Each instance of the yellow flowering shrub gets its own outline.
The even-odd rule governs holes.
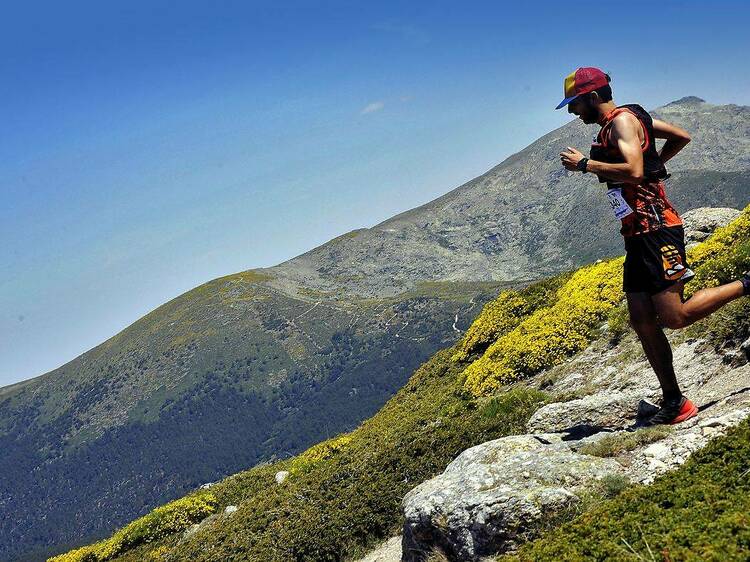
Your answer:
[[[164,555],[169,552],[169,547],[165,545],[156,548],[148,552],[148,559],[154,561],[158,561],[163,559]]]
[[[696,272],[696,277],[685,285],[685,297],[689,297],[696,291],[704,287],[713,287],[730,281],[739,278],[744,271],[750,268],[750,205],[747,205],[735,220],[723,227],[718,228],[708,240],[692,249],[688,253],[688,263]]]
[[[113,558],[128,549],[141,544],[152,542],[188,528],[192,524],[201,520],[217,510],[218,502],[212,494],[205,492],[184,497],[159,507],[148,514],[132,522],[115,533],[112,537],[49,559],[48,562],[102,562]]]
[[[503,335],[490,345],[482,356],[467,367],[462,374],[464,387],[476,396],[489,394],[505,383],[525,377],[562,362],[567,357],[583,349],[593,337],[593,330],[606,316],[611,309],[623,299],[622,286],[622,266],[624,258],[620,257],[581,268],[575,272],[565,284],[557,290],[556,299],[550,306],[537,309],[514,328]]]
[[[562,285],[569,280],[572,274],[566,272],[534,283],[518,291],[508,290],[501,292],[497,298],[487,303],[469,328],[464,336],[456,346],[456,351],[450,359],[455,362],[466,361],[473,355],[483,353],[491,343],[520,324],[523,319],[537,309],[547,305]]]
[[[323,441],[309,448],[305,451],[294,458],[289,469],[290,473],[297,473],[304,472],[316,464],[326,459],[330,458],[333,454],[342,449],[351,442],[353,434],[349,433]]]
[[[485,305],[480,313],[469,328],[459,344],[457,352],[450,358],[454,361],[461,361],[467,359],[470,354],[476,350],[485,348],[499,337],[520,323],[527,307],[527,300],[516,291],[509,290],[503,292],[495,299]]]

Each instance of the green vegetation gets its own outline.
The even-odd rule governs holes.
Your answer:
[[[660,440],[666,437],[671,433],[673,428],[670,426],[657,426],[653,427],[643,428],[633,431],[622,432],[612,435],[608,435],[592,443],[587,443],[580,448],[579,452],[590,455],[601,457],[614,457],[619,455],[624,452],[633,450],[644,445]]]
[[[482,356],[468,365],[462,374],[466,389],[476,396],[491,394],[504,384],[533,375],[545,369],[561,363],[569,356],[585,348],[594,337],[596,328],[615,305],[622,300],[622,257],[596,263],[578,270],[558,289],[552,302],[536,310],[491,343]],[[518,304],[511,298],[510,307],[513,311],[518,308]]]
[[[491,292],[495,295],[498,290],[511,286],[518,285],[515,283],[511,283],[495,281],[418,281],[413,288],[403,293],[398,295],[398,299],[409,298],[434,298],[464,303],[468,303],[471,299],[471,295],[477,292]]]
[[[414,485],[439,473],[461,450],[488,440],[522,431],[528,418],[546,400],[543,393],[520,386],[490,400],[474,400],[462,390],[458,377],[461,367],[449,359],[455,348],[438,352],[417,370],[409,381],[378,413],[352,432],[316,445],[297,457],[259,466],[226,479],[209,489],[221,507],[233,504],[241,509],[219,525],[197,533],[192,540],[176,546],[171,536],[155,541],[148,551],[137,549],[138,557],[164,546],[179,560],[218,560],[238,556],[250,560],[278,561],[291,559],[338,560],[340,552],[363,553],[374,544],[401,528],[400,499]],[[279,470],[289,470],[290,474],[280,486],[273,477]],[[124,552],[122,560],[132,559]]]
[[[714,440],[678,470],[660,477],[652,486],[631,486],[614,499],[601,503],[574,520],[541,538],[522,547],[516,555],[501,559],[526,561],[550,560],[571,561],[596,560],[747,561],[750,549],[750,425],[747,420],[725,437]]]
[[[50,559],[51,562],[103,562],[112,559],[123,552],[145,543],[150,543],[169,536],[186,529],[195,522],[200,521],[215,511],[217,504],[216,498],[212,494],[204,492],[185,497],[157,508],[147,515],[136,520],[129,524],[109,538],[94,544],[77,549]]]

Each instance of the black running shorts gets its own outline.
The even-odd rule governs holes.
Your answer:
[[[625,237],[626,258],[624,263],[623,288],[624,292],[645,292],[651,295],[655,294],[669,287],[679,280],[687,281],[695,275],[688,265],[685,252],[684,232],[682,224],[667,227],[637,235]]]

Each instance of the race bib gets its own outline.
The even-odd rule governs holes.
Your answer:
[[[621,188],[612,188],[607,191],[607,193],[612,211],[617,219],[622,219],[634,212],[633,210],[625,200],[622,195]]]

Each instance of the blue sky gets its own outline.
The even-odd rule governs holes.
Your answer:
[[[101,342],[162,303],[210,279],[249,268],[275,265],[350,229],[369,226],[432,199],[479,174],[572,117],[553,109],[562,97],[562,77],[579,66],[598,66],[610,72],[616,103],[636,101],[649,108],[692,94],[712,102],[750,105],[750,74],[747,61],[750,12],[747,2],[616,2],[600,4],[545,2],[228,2],[157,1],[72,2],[25,2],[5,5],[0,25],[0,241],[0,386],[49,371]]]

